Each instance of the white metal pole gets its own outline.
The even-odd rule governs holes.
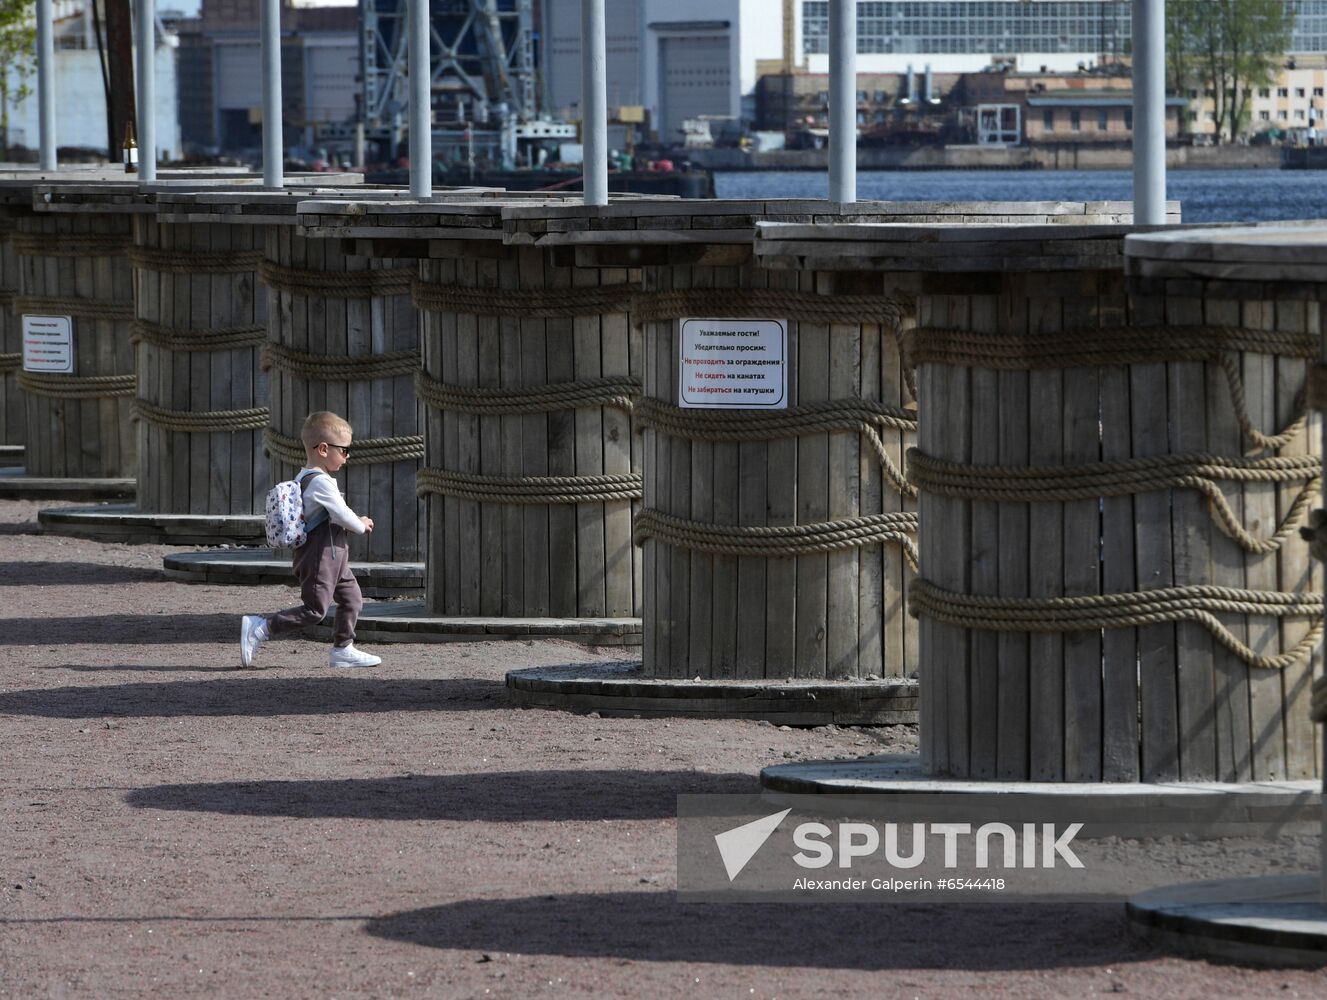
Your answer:
[[[835,202],[852,203],[857,200],[856,189],[857,110],[856,91],[856,0],[830,0],[830,95],[829,124],[830,158],[829,199]]]
[[[605,4],[605,0],[581,0],[582,96],[583,181],[584,203],[588,205],[607,205],[608,199],[607,126]]]
[[[260,0],[260,38],[262,65],[263,107],[263,169],[264,185],[269,188],[280,188],[284,186],[283,169],[284,148],[283,137],[280,21],[280,0]]]
[[[1133,149],[1134,223],[1142,225],[1159,225],[1165,222],[1166,167],[1165,44],[1164,0],[1134,0],[1132,9],[1133,87],[1134,116]]]
[[[431,33],[429,0],[408,0],[408,29],[409,127],[410,188],[412,197],[427,198],[432,196],[432,136],[430,39]]]
[[[57,169],[55,124],[53,19],[52,0],[37,0],[37,41],[39,136],[39,168],[45,172]]]
[[[138,53],[137,66],[137,113],[139,153],[139,179],[144,182],[155,181],[157,153],[155,127],[155,0],[138,0],[136,29]]]

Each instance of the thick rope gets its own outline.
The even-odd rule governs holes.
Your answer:
[[[19,387],[28,393],[53,398],[80,399],[109,398],[135,395],[136,389],[136,378],[134,374],[96,376],[77,376],[23,371],[18,374]]]
[[[206,251],[178,250],[135,246],[128,251],[132,266],[138,269],[161,273],[184,274],[224,274],[250,272],[258,269],[264,259],[264,253],[258,250]]]
[[[642,477],[636,474],[580,476],[502,477],[456,472],[435,468],[422,468],[417,475],[417,491],[418,495],[437,494],[480,502],[507,504],[577,504],[639,499],[643,495]]]
[[[637,546],[651,538],[669,546],[724,555],[769,558],[790,558],[893,542],[901,548],[909,566],[915,571],[918,565],[918,555],[914,539],[918,525],[917,514],[910,512],[876,514],[808,524],[771,526],[739,526],[696,521],[645,508],[636,516],[632,538]]]
[[[16,371],[22,369],[23,357],[22,353],[5,353],[0,355],[0,374]]]
[[[423,435],[351,440],[352,461],[356,464],[384,464],[402,461],[418,461],[424,457]],[[298,438],[289,437],[268,426],[264,431],[264,449],[270,455],[292,465],[301,466],[307,458],[303,444]]]
[[[360,356],[323,355],[299,351],[283,345],[268,343],[263,346],[261,365],[264,370],[276,369],[284,373],[315,381],[372,380],[411,375],[419,370],[420,356],[418,350],[412,350]]]
[[[1188,361],[1217,361],[1225,371],[1237,421],[1247,437],[1262,449],[1278,449],[1293,440],[1307,424],[1307,412],[1303,394],[1296,401],[1293,422],[1280,432],[1269,436],[1255,427],[1247,408],[1244,387],[1236,351],[1305,359],[1318,356],[1317,335],[1210,325],[1206,326],[1114,327],[1028,335],[996,335],[941,328],[917,328],[905,334],[905,368],[930,363],[1009,370],[1029,370]]]
[[[1203,625],[1221,645],[1250,666],[1263,669],[1281,669],[1295,664],[1310,656],[1323,632],[1322,594],[1290,594],[1198,585],[1119,594],[1044,598],[1017,598],[970,595],[946,590],[919,578],[908,588],[909,613],[959,627],[984,630],[1052,633],[1132,627],[1188,621]],[[1309,619],[1310,631],[1289,651],[1269,656],[1259,655],[1228,630],[1217,617],[1217,613]]]
[[[15,296],[12,311],[17,315],[67,316],[98,320],[121,321],[132,321],[134,317],[134,303],[130,302],[109,301],[92,298]]]
[[[132,238],[129,234],[119,235],[86,234],[76,233],[43,234],[15,233],[11,240],[16,252],[22,256],[74,258],[122,257],[131,247]]]
[[[783,289],[735,288],[731,289],[690,289],[640,293],[632,307],[633,320],[638,323],[677,319],[694,316],[743,318],[752,316],[768,315],[800,322],[824,324],[843,323],[849,324],[876,323],[895,329],[910,311],[911,303],[906,299],[883,295],[827,295]]]
[[[791,436],[848,431],[858,432],[868,441],[893,488],[905,497],[916,497],[916,489],[901,472],[888,453],[879,432],[887,428],[907,432],[917,431],[916,414],[871,400],[850,398],[811,403],[783,410],[739,411],[682,408],[647,397],[638,403],[637,412],[642,425],[679,438],[704,441],[765,441]]]
[[[415,279],[411,287],[412,301],[420,310],[517,319],[558,318],[601,315],[607,313],[627,312],[632,306],[634,292],[630,285],[616,285],[537,289],[478,288],[436,284]]]
[[[415,377],[416,396],[425,404],[435,409],[482,415],[532,414],[591,407],[611,407],[631,413],[641,392],[641,381],[625,376],[615,376],[541,385],[504,388],[454,385],[440,382],[420,370]]]
[[[134,420],[142,420],[169,431],[189,433],[206,433],[252,431],[266,429],[270,418],[270,411],[267,407],[224,411],[179,411],[162,408],[141,399],[135,399],[131,407],[131,415]]]
[[[1249,553],[1276,552],[1303,521],[1321,485],[1321,459],[1316,456],[1233,458],[1205,454],[1171,455],[1069,466],[972,466],[935,459],[913,448],[908,451],[909,478],[922,492],[961,499],[994,502],[1068,502],[1175,489],[1195,489],[1207,498],[1209,511],[1222,531]],[[1217,483],[1304,483],[1281,524],[1270,537],[1260,540],[1243,527]]]
[[[131,324],[130,344],[147,343],[164,350],[183,352],[213,352],[258,347],[266,342],[267,330],[266,325],[256,325],[225,328],[206,328],[191,330],[170,327],[139,319]]]
[[[260,277],[263,283],[273,290],[294,295],[346,299],[359,299],[408,294],[414,273],[412,268],[380,269],[357,271],[328,271],[283,265],[265,259],[260,266]]]
[[[0,289],[0,308],[4,308],[12,306],[18,294],[18,289]]]

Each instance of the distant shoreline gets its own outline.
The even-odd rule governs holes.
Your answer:
[[[1127,148],[1099,148],[1065,145],[1029,147],[995,147],[961,146],[910,148],[859,148],[857,169],[877,171],[1001,170],[1051,171],[1064,170],[1119,170],[1132,168],[1132,151]],[[672,156],[689,160],[694,166],[720,172],[761,171],[825,171],[828,167],[828,150],[786,150],[755,153],[738,149],[696,149],[676,151]],[[1223,146],[1219,147],[1173,147],[1167,151],[1168,168],[1173,170],[1196,169],[1280,170],[1282,166],[1282,146]]]

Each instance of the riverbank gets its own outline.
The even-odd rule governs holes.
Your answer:
[[[1128,148],[1095,148],[1084,143],[1028,147],[967,146],[858,148],[858,170],[926,171],[931,170],[1126,170],[1132,167],[1132,151]],[[828,149],[757,152],[728,148],[687,150],[685,156],[697,167],[726,171],[804,170],[823,171],[828,169]],[[1283,161],[1280,146],[1184,147],[1167,149],[1167,162],[1169,169],[1215,169],[1279,170]]]

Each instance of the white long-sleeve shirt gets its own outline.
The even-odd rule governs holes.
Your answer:
[[[334,478],[321,470],[315,470],[307,467],[301,470],[297,478],[302,487],[306,483],[306,474],[311,474],[312,478],[303,493],[304,518],[308,521],[321,507],[325,509],[329,520],[356,534],[363,534],[367,530],[359,517],[345,502]]]

